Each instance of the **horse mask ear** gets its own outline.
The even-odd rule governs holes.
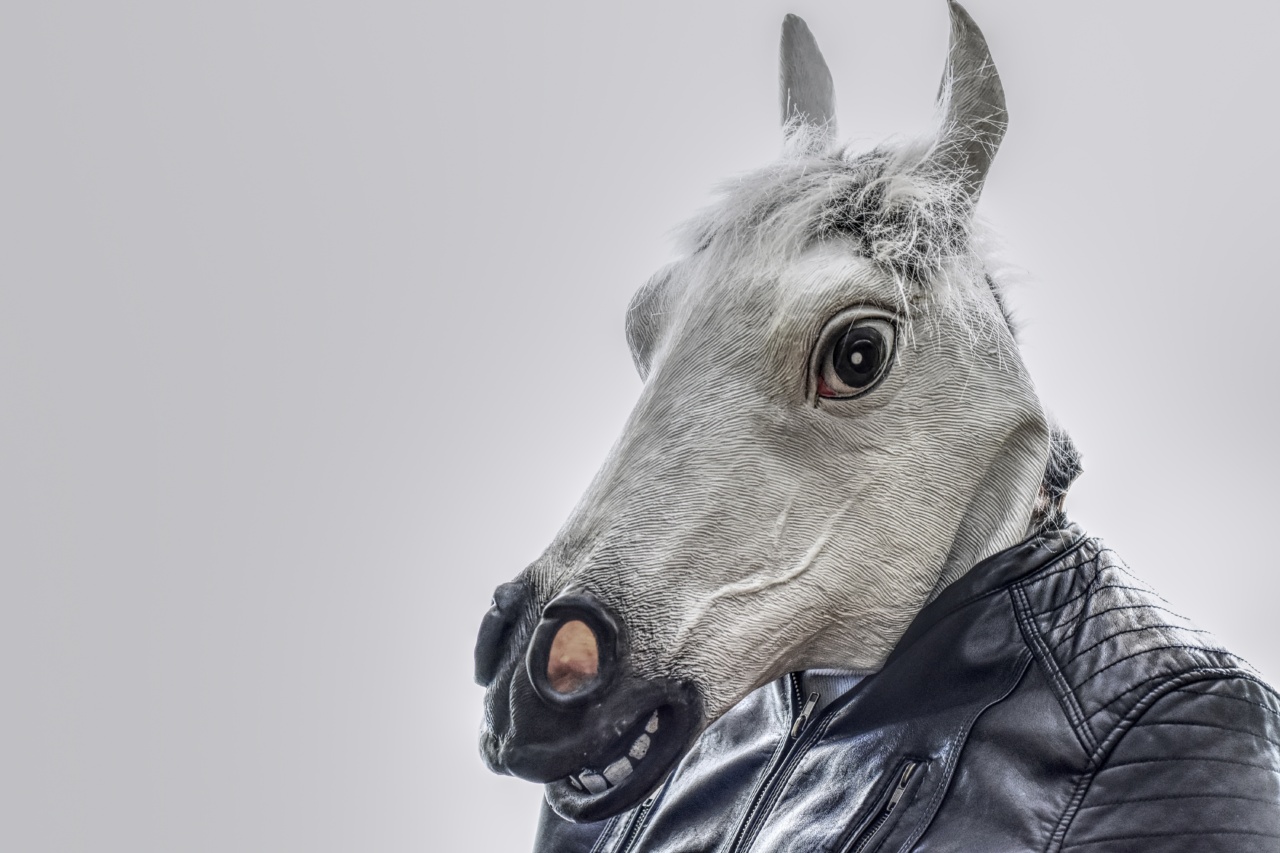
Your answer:
[[[1007,127],[1008,116],[1002,84],[983,35],[967,11],[953,0],[949,0],[951,16],[951,33],[949,54],[938,97],[941,123],[937,138],[922,166],[959,180],[971,200],[976,202],[992,162]]]
[[[780,51],[780,93],[781,115],[785,138],[788,143],[798,141],[807,150],[815,152],[822,150],[834,140],[836,133],[835,101],[832,77],[815,39],[805,22],[797,16],[789,14],[783,20]]]

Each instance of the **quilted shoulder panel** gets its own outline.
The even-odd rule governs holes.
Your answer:
[[[1055,565],[1014,586],[1013,592],[1027,638],[1059,695],[1059,699],[1088,752],[1094,752],[1143,697],[1170,681],[1191,671],[1209,670],[1253,672],[1243,660],[1230,653],[1212,636],[1181,615],[1147,585],[1131,573],[1119,556],[1093,539]]]
[[[1075,808],[1060,828],[1061,850],[1083,853],[1189,853],[1212,850],[1221,853],[1273,853],[1280,848],[1280,704],[1273,690],[1249,677],[1211,677],[1200,680],[1188,675],[1185,681],[1136,709],[1133,717],[1122,724],[1101,768],[1083,782]]]

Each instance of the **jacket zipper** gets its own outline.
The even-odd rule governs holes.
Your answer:
[[[622,844],[615,853],[630,853],[639,839],[640,832],[649,813],[652,809],[660,791],[647,798],[637,810],[624,834]]]
[[[764,802],[772,791],[775,782],[797,744],[800,736],[805,729],[820,698],[819,692],[811,692],[806,700],[802,691],[798,674],[793,672],[788,675],[791,692],[790,696],[793,719],[786,742],[776,755],[766,773],[757,787],[749,808],[728,850],[732,853],[738,853],[744,841],[750,835]]]
[[[899,775],[897,783],[889,799],[881,809],[874,819],[845,849],[846,853],[863,853],[881,830],[905,794],[910,781],[920,763],[916,761],[908,761]]]
[[[820,698],[819,692],[812,692],[807,699],[800,713],[796,718],[790,731],[790,738],[793,740],[797,738],[808,722],[813,710]]]

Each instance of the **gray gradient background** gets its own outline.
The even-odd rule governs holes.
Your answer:
[[[784,11],[807,17],[834,67],[844,132],[865,138],[926,127],[946,43],[943,0],[600,4],[243,2],[153,3],[10,3],[0,29],[0,590],[0,850],[13,851],[413,851],[527,849],[540,791],[486,773],[474,750],[481,692],[470,681],[472,635],[494,585],[512,576],[549,541],[616,435],[638,388],[621,332],[630,291],[668,257],[667,230],[706,201],[712,184],[776,154],[776,36]],[[1045,399],[1079,440],[1087,465],[1070,507],[1173,602],[1274,678],[1280,675],[1273,544],[1280,460],[1275,439],[1278,293],[1275,269],[1280,5],[1267,2],[970,2],[1005,76],[1013,123],[983,202],[1033,280],[1014,292],[1029,364]]]

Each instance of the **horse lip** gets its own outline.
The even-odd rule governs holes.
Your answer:
[[[702,701],[692,683],[663,680],[648,681],[629,680],[605,703],[593,704],[563,718],[562,734],[533,741],[518,736],[511,738],[495,737],[486,743],[500,747],[496,752],[496,762],[504,773],[546,785],[547,799],[558,812],[572,820],[596,819],[590,815],[610,816],[628,808],[659,784],[687,749],[702,724]],[[624,757],[633,758],[629,775],[596,796],[573,788],[568,779],[587,770],[603,775],[609,766]],[[641,733],[649,736],[640,759],[630,753]],[[650,732],[651,719],[658,730]]]
[[[621,813],[638,804],[658,788],[685,753],[699,730],[701,719],[701,704],[694,695],[693,700],[664,705],[650,713],[660,720],[643,758],[633,762],[629,775],[599,793],[575,789],[567,776],[545,784],[545,799],[552,809],[562,817],[575,822],[589,822],[603,820]],[[629,742],[624,735],[613,747],[621,746],[624,756]],[[612,754],[606,753],[594,759],[598,762]]]
[[[601,711],[596,721],[581,720],[570,735],[553,740],[536,743],[506,742],[499,751],[499,759],[506,773],[534,782],[549,784],[563,779],[607,755],[611,756],[617,751],[627,733],[633,730],[654,712],[655,708],[650,707],[641,715],[626,718],[623,723]]]

